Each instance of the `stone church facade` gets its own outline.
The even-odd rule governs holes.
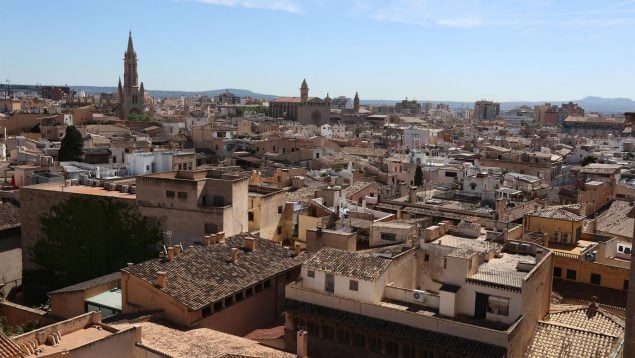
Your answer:
[[[129,33],[128,46],[124,58],[124,81],[122,86],[121,78],[119,78],[118,89],[118,97],[119,101],[118,110],[118,115],[120,119],[125,120],[131,114],[138,114],[142,115],[145,113],[144,92],[144,86],[142,81],[139,85],[137,67],[137,56],[134,50],[131,33]]]
[[[280,97],[273,100],[269,103],[270,116],[276,118],[283,118],[289,120],[297,121],[304,125],[313,125],[320,126],[329,123],[330,115],[331,100],[327,93],[326,99],[321,99],[317,97],[309,97],[309,89],[306,80],[303,80],[300,90],[300,97]]]

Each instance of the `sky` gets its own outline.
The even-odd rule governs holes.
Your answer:
[[[0,24],[4,34],[0,47],[0,80],[23,84],[54,84],[115,86],[123,71],[123,56],[131,30],[138,59],[139,77],[147,89],[197,91],[228,88],[248,89],[259,93],[298,96],[301,79],[306,78],[312,96],[352,96],[358,91],[362,99],[402,99],[471,101],[482,99],[501,101],[575,100],[588,96],[635,98],[635,0],[266,0],[3,0]]]

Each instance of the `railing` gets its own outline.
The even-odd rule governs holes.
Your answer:
[[[522,316],[506,330],[498,330],[458,321],[441,317],[435,314],[431,316],[379,304],[369,303],[337,296],[330,294],[301,287],[301,283],[293,283],[286,286],[285,291],[286,298],[326,307],[334,307],[339,310],[352,313],[398,323],[417,328],[450,335],[473,340],[477,336],[481,342],[507,348],[509,344],[509,337],[519,325],[517,323],[523,320]]]
[[[581,259],[581,255],[574,254],[572,253],[568,253],[554,250],[552,251],[555,256],[576,260],[580,260]]]

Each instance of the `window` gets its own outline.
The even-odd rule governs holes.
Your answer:
[[[218,232],[218,227],[216,224],[210,223],[208,223],[204,225],[204,228],[205,234],[213,234]]]
[[[349,290],[354,291],[358,291],[358,281],[354,280],[350,280],[349,283]]]
[[[175,192],[173,191],[166,191],[166,197],[174,198],[173,197],[175,196]]]
[[[252,212],[248,212],[248,221],[254,221],[254,213]]]
[[[429,254],[425,254],[424,259],[425,262],[428,262],[430,258]]]
[[[489,296],[488,301],[487,312],[498,315],[507,316],[509,315],[509,299],[500,297],[493,296]]]
[[[282,228],[283,227],[279,226],[277,228],[277,234],[280,235],[282,234]]]
[[[397,235],[393,233],[381,233],[381,240],[392,241],[396,241],[397,239]]]
[[[554,269],[553,276],[556,277],[560,278],[562,275],[562,268],[558,267],[554,267]]]
[[[181,199],[187,199],[187,192],[178,192],[178,198]]]
[[[593,285],[594,284],[600,285],[601,283],[601,276],[602,275],[598,274],[591,273],[590,281]]]
[[[447,269],[447,257],[444,257],[443,260],[443,268],[446,269]]]
[[[567,276],[566,278],[570,280],[576,280],[576,270],[573,270],[567,269]]]
[[[278,206],[278,214],[282,214],[283,208],[283,206]]]
[[[315,278],[315,271],[313,270],[308,270],[307,272],[307,276],[311,278]]]
[[[624,280],[623,284],[623,288],[624,290],[628,290],[629,286],[629,280]]]

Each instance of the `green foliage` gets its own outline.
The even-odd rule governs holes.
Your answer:
[[[0,332],[1,332],[8,336],[20,335],[21,334],[26,333],[38,328],[39,326],[38,322],[30,321],[24,324],[20,325],[12,325],[8,323],[6,317],[0,316]]]
[[[266,106],[237,106],[239,107],[235,107],[236,112],[236,116],[241,116],[246,112],[252,112],[261,113],[265,115],[269,115],[269,108]]]
[[[84,141],[82,135],[79,131],[75,126],[68,126],[66,130],[64,137],[61,142],[61,146],[58,155],[58,161],[80,161],[82,160]]]
[[[414,185],[419,187],[423,185],[423,173],[422,169],[420,165],[417,165],[415,172],[414,179]]]
[[[66,201],[51,208],[50,212],[40,218],[41,229],[47,238],[37,242],[33,247],[32,262],[39,268],[24,272],[24,287],[27,298],[31,303],[41,302],[45,297],[46,292],[117,271],[126,266],[127,262],[141,262],[156,256],[158,245],[163,240],[159,228],[149,228],[135,208],[125,203],[108,198],[93,196],[73,196]]]
[[[593,156],[588,156],[582,159],[581,166],[585,166],[592,163],[596,163],[597,162],[597,158]]]
[[[134,113],[132,113],[127,116],[127,120],[131,121],[144,122],[150,121],[152,119],[148,116]]]

